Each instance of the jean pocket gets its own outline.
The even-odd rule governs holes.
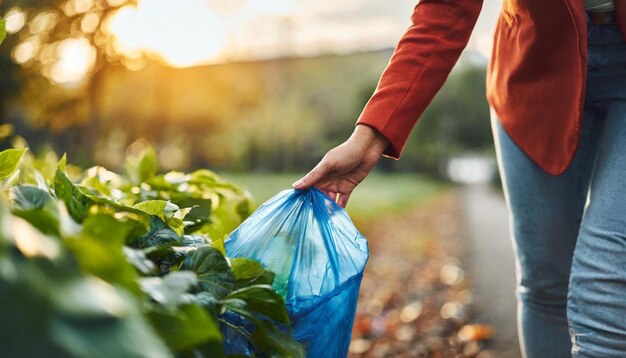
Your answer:
[[[615,47],[626,46],[626,41],[623,36],[619,28],[616,24],[590,24],[588,27],[588,46],[593,47]]]

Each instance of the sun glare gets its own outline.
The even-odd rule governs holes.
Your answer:
[[[120,53],[132,55],[141,51],[158,55],[169,65],[176,67],[189,67],[199,65],[217,60],[224,45],[224,28],[222,22],[212,11],[205,0],[140,0],[136,7],[127,6],[119,10],[110,21],[108,29],[116,38],[116,48]]]
[[[10,35],[17,32],[23,27],[25,23],[26,17],[25,13],[18,8],[14,7],[7,12],[5,16],[6,24],[5,23],[6,30]]]
[[[56,48],[58,60],[54,63],[50,69],[49,77],[55,82],[61,84],[72,84],[77,83],[84,79],[87,74],[91,71],[94,65],[96,57],[96,51],[86,38],[74,38],[64,40]]]

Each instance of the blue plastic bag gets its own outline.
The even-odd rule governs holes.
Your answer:
[[[307,357],[347,357],[362,275],[369,253],[366,239],[354,226],[346,212],[325,194],[314,188],[304,190],[285,190],[266,202],[236,229],[225,241],[227,257],[243,257],[256,260],[275,273],[274,288],[284,297],[291,320],[293,337],[305,346]]]

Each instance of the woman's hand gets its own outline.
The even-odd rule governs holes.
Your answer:
[[[347,141],[331,150],[325,155],[318,165],[305,176],[293,184],[294,189],[303,189],[314,186],[322,191],[335,200],[341,207],[345,207],[352,192],[357,185],[365,179],[381,156],[388,143],[386,139],[375,130],[365,125],[357,125],[352,135]]]

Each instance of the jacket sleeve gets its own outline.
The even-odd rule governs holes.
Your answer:
[[[356,123],[371,126],[391,142],[383,154],[398,159],[414,125],[443,84],[467,43],[482,7],[482,0],[421,0],[415,7],[411,20],[412,24],[400,40],[389,62],[380,79],[375,92],[366,105]]]

